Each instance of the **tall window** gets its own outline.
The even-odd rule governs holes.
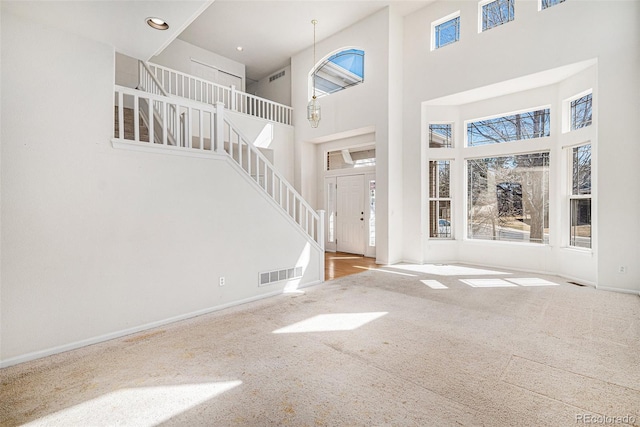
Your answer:
[[[540,10],[543,10],[556,5],[564,2],[566,0],[540,0]]]
[[[588,126],[592,125],[592,94],[590,93],[574,100],[570,104],[571,130],[579,129]]]
[[[529,154],[520,154],[501,157],[492,157],[467,160],[468,184],[468,238],[473,239],[548,243],[549,169],[549,152],[540,152]]]
[[[437,161],[429,161],[429,236],[435,238],[452,238],[451,221],[451,205],[450,182],[450,161],[441,160]]]
[[[515,15],[514,6],[514,0],[496,0],[489,2],[480,2],[481,12],[481,31],[484,31],[514,20]]]
[[[460,20],[459,11],[438,21],[435,21],[432,25],[432,50],[439,48],[458,41],[460,37]]]
[[[591,145],[588,144],[572,148],[571,168],[572,172],[572,186],[569,198],[570,212],[570,231],[569,242],[570,246],[586,248],[591,248],[592,231],[591,220]]]
[[[550,135],[550,109],[543,109],[515,114],[489,119],[475,121],[467,123],[467,142],[468,146],[474,146],[506,142],[518,140],[545,137]]]
[[[315,70],[315,86],[318,97],[331,94],[359,84],[364,81],[364,51],[356,49],[348,49],[339,52],[331,56],[321,63]],[[309,83],[313,84],[313,75]]]
[[[429,148],[451,148],[453,145],[452,124],[429,124]]]

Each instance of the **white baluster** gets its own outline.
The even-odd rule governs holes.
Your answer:
[[[215,122],[216,120],[215,135],[216,151],[221,154],[224,152],[224,104],[221,102],[216,102],[216,111],[215,113],[216,117]]]
[[[134,118],[134,141],[139,141],[139,99],[137,95],[135,95],[134,98],[134,112],[133,110]]]
[[[124,139],[124,97],[122,92],[118,90],[118,122],[119,126],[118,133],[119,133],[118,138],[120,139]]]

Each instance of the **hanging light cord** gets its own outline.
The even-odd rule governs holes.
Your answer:
[[[313,71],[313,88],[314,90],[313,95],[313,99],[316,99],[316,72],[315,68],[316,52],[316,28],[317,20],[314,19],[311,21],[314,27],[313,38],[313,63],[312,67]]]

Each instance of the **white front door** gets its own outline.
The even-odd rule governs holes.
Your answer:
[[[352,176],[341,176],[337,177],[337,208],[336,227],[337,251],[358,254],[365,254],[365,244],[364,233],[365,229],[364,194],[364,175],[354,175]]]

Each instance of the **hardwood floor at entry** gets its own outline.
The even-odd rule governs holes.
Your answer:
[[[325,252],[325,280],[333,280],[345,276],[362,272],[372,268],[377,268],[374,258],[368,258],[360,255],[338,252]]]

